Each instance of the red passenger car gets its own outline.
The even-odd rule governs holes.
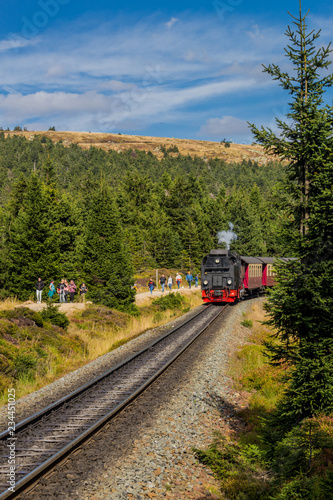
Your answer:
[[[243,282],[244,288],[250,292],[250,294],[255,290],[261,289],[262,285],[262,269],[263,263],[259,258],[253,257],[241,256],[242,266],[244,269],[244,275]]]
[[[262,286],[265,288],[274,286],[276,283],[275,278],[275,274],[273,270],[274,262],[274,258],[272,257],[257,257],[262,263]]]

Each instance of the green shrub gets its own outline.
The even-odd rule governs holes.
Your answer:
[[[6,374],[10,374],[13,368],[13,362],[12,360],[7,358],[6,355],[1,353],[0,356],[0,373],[6,375]],[[0,345],[2,348],[1,344]]]
[[[57,307],[50,304],[48,304],[48,305],[41,313],[42,318],[47,322],[60,327],[66,330],[69,324],[69,320],[65,314],[60,312]]]
[[[163,315],[161,311],[157,311],[154,315],[153,319],[153,323],[157,323],[163,319]]]
[[[0,339],[0,346],[1,356],[3,356],[10,360],[12,360],[17,356],[18,348],[11,343],[1,338]]]
[[[312,485],[313,482],[311,478],[303,477],[298,478],[288,483],[283,486],[281,492],[276,496],[272,497],[272,500],[318,500],[318,497],[314,497]]]
[[[0,336],[8,335],[13,336],[19,332],[19,326],[7,319],[3,318],[4,319],[0,319]]]
[[[252,328],[253,326],[253,321],[250,319],[246,319],[242,321],[241,324],[243,326],[248,328]]]
[[[231,499],[244,500],[271,499],[272,487],[270,478],[264,469],[263,452],[255,445],[248,445],[243,448],[234,443],[230,443],[221,434],[217,433],[213,442],[207,450],[202,450],[194,449],[196,456],[202,463],[211,468],[217,478],[221,483],[221,488],[226,498]]]
[[[184,303],[185,304],[186,303],[186,299],[180,293],[176,292],[177,293],[171,293],[161,297],[157,299],[152,302],[153,305],[157,306],[160,311],[164,311],[168,309],[172,310],[175,309],[182,309]]]
[[[7,389],[8,389],[12,388],[13,384],[11,379],[7,377],[3,374],[0,371],[0,395],[4,393],[8,394],[7,393]]]
[[[127,304],[121,305],[116,309],[119,311],[129,314],[133,316],[140,316],[141,314],[140,310],[134,303],[131,303]]]
[[[19,353],[14,360],[14,366],[16,373],[16,378],[19,378],[23,376],[27,377],[28,380],[34,377],[37,368],[38,362],[37,358],[31,353]]]
[[[2,301],[6,299],[11,298],[13,297],[13,293],[12,293],[9,291],[4,289],[0,289],[0,300]]]

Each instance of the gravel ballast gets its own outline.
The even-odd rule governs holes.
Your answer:
[[[250,310],[254,301],[246,301],[228,309],[227,313],[216,321],[198,341],[155,383],[110,424],[86,444],[24,498],[42,499],[51,498],[65,498],[125,500],[155,498],[186,499],[218,499],[218,487],[210,471],[197,461],[192,451],[193,447],[204,448],[210,444],[215,430],[220,430],[226,435],[241,424],[234,413],[242,406],[243,397],[232,388],[232,382],[227,373],[229,356],[247,342],[250,331],[240,325],[244,313]],[[126,357],[139,347],[131,342],[121,348]],[[119,356],[118,349],[111,354]],[[149,331],[148,336],[156,334]]]

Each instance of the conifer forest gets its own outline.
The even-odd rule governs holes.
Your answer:
[[[0,136],[1,246],[0,288],[2,298],[15,295],[20,299],[27,299],[33,293],[33,285],[39,275],[44,281],[58,280],[62,277],[86,282],[95,301],[112,307],[129,305],[133,299],[131,291],[134,273],[145,269],[170,268],[199,273],[202,256],[218,244],[217,232],[228,229],[231,222],[237,237],[230,248],[244,255],[284,255],[290,251],[281,231],[285,219],[284,208],[287,195],[284,190],[285,167],[275,160],[262,166],[250,161],[234,164],[215,159],[208,161],[195,157],[165,154],[160,162],[152,153],[129,149],[123,153],[92,148],[85,150],[74,144],[66,147],[60,142],[54,143],[48,138],[35,136],[32,141],[18,135],[6,137],[3,131]]]

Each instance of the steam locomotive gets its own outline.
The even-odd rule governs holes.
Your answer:
[[[275,274],[273,270],[273,265],[274,261],[273,257],[254,257],[240,256],[233,252],[223,249],[210,250],[210,253],[203,258],[201,269],[201,281],[202,297],[204,302],[219,303],[232,303],[237,301],[247,295],[256,295],[275,284]],[[281,258],[285,261],[291,260],[288,258]]]

